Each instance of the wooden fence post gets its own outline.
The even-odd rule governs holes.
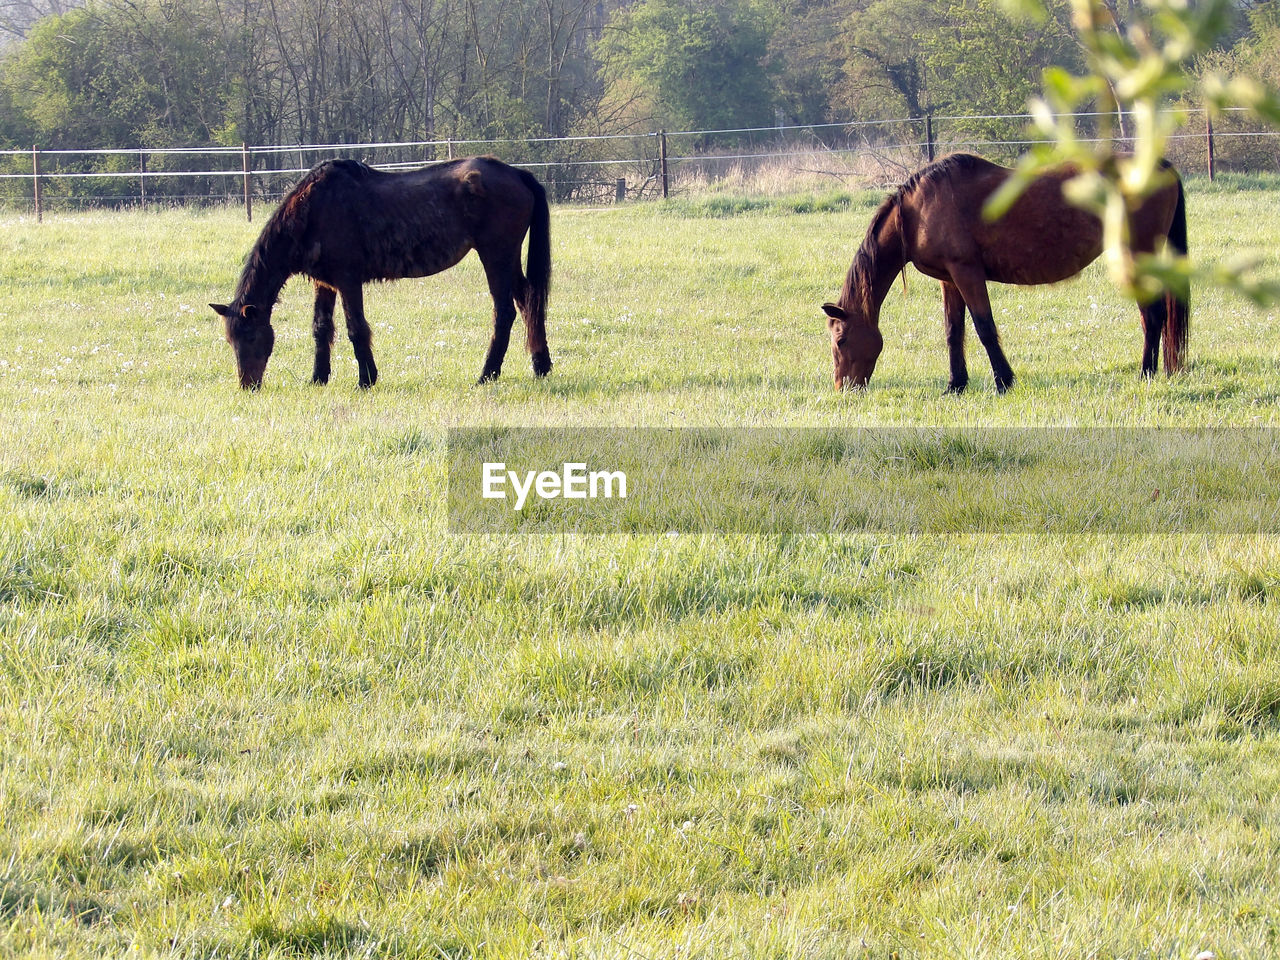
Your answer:
[[[242,162],[243,190],[247,221],[252,224],[252,208],[249,153],[247,149],[247,144],[242,142]]]
[[[660,172],[661,178],[662,195],[665,200],[669,195],[669,176],[668,159],[667,136],[665,129],[659,131]]]
[[[145,150],[140,150],[140,170],[139,175],[141,208],[145,211],[147,202],[146,193],[146,175],[147,171]]]
[[[617,203],[621,203],[625,201],[626,191],[626,182],[625,178],[617,178],[615,186],[615,200]]]
[[[1206,140],[1207,152],[1206,156],[1208,177],[1211,182],[1215,179],[1215,152],[1212,116],[1206,110]]]
[[[33,145],[32,152],[33,182],[33,188],[34,208],[37,222],[42,222],[42,212],[41,175],[39,159],[39,150]]]
[[[926,153],[928,161],[931,163],[935,160],[935,148],[933,126],[931,112],[925,117],[926,125]]]

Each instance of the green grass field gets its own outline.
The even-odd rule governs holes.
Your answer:
[[[466,425],[820,426],[937,425],[1275,426],[1280,423],[1280,318],[1209,290],[1194,291],[1189,374],[1142,382],[1138,313],[1109,288],[1099,267],[1060,288],[994,288],[995,312],[1019,385],[997,397],[983,351],[970,335],[970,393],[948,398],[938,287],[914,272],[885,305],[885,350],[869,393],[835,395],[821,302],[835,295],[878,195],[751,202],[714,198],[603,210],[553,210],[552,377],[537,383],[515,343],[499,384],[476,388],[491,310],[475,258],[439,277],[368,288],[381,382],[363,394],[341,333],[330,386],[310,386],[310,288],[295,280],[276,311],[277,344],[261,393],[242,393],[209,301],[226,301],[256,230],[235,211],[54,215],[41,225],[11,216],[0,224],[0,951],[14,956],[771,958],[816,957],[1266,958],[1280,950],[1280,542],[1261,536],[448,536],[444,525],[445,428]],[[1209,260],[1254,249],[1272,277],[1280,270],[1280,185],[1190,185],[1191,251]]]

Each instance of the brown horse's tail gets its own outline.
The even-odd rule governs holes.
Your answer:
[[[1189,284],[1184,283],[1176,288],[1167,289],[1165,296],[1166,317],[1163,334],[1164,362],[1166,374],[1176,373],[1185,363],[1188,340],[1189,318]],[[1171,169],[1177,185],[1177,200],[1172,223],[1167,236],[1168,247],[1176,256],[1186,256],[1188,248],[1185,196],[1182,181]]]
[[[528,347],[537,368],[540,356],[545,359],[546,369],[537,371],[545,374],[550,368],[546,334],[546,311],[551,279],[550,217],[546,192],[542,184],[528,171],[521,169],[517,172],[534,197],[534,209],[530,224],[526,268],[528,287],[524,303]]]

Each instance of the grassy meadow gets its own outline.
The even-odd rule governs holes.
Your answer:
[[[1280,318],[1210,290],[1194,290],[1189,373],[1142,382],[1138,312],[1110,289],[1099,266],[1059,288],[992,288],[996,317],[1019,384],[1002,397],[971,333],[969,393],[948,397],[938,285],[913,272],[885,304],[885,351],[867,393],[835,394],[821,301],[834,298],[879,194],[745,200],[715,196],[601,210],[553,209],[552,376],[536,383],[517,335],[499,383],[476,388],[491,307],[475,257],[441,276],[367,288],[381,382],[363,393],[340,325],[330,386],[311,386],[310,287],[295,279],[275,313],[277,344],[260,393],[242,393],[210,301],[226,301],[256,230],[238,210],[62,214],[0,221],[0,956],[36,957],[865,958],[1266,958],[1280,954],[1280,546],[1275,537],[1214,535],[454,536],[445,531],[445,429],[457,426],[1280,426]],[[1190,248],[1208,260],[1254,250],[1270,276],[1280,273],[1280,183],[1190,183]]]

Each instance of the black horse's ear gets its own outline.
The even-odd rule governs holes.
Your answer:
[[[225,317],[232,315],[232,312],[229,306],[225,304],[210,303],[209,306],[219,315]]]
[[[822,308],[829,320],[848,321],[849,317],[846,311],[837,305],[832,303],[824,303]]]
[[[254,319],[258,313],[257,307],[251,304],[247,304],[241,307],[241,315],[246,319]]]

